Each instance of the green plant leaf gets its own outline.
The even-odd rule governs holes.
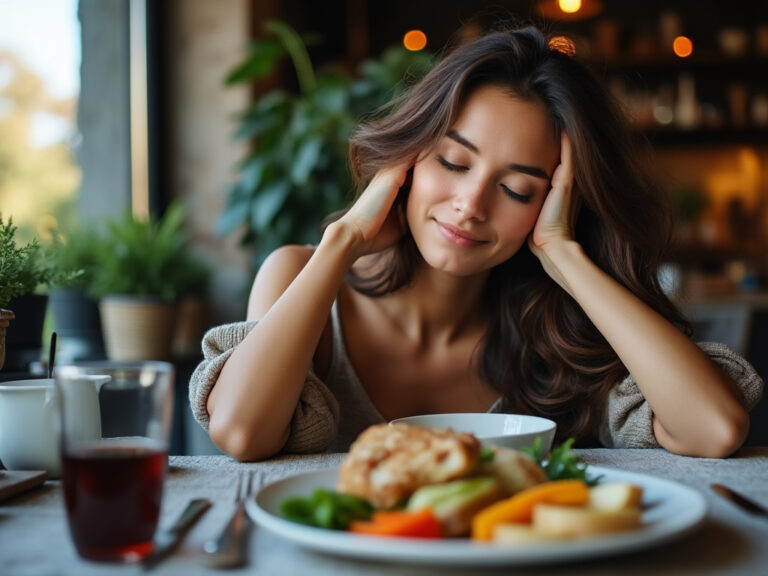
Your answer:
[[[158,245],[170,251],[177,250],[186,241],[186,237],[181,227],[184,219],[185,213],[184,206],[179,202],[174,202],[167,208],[163,218],[158,224],[156,240]]]
[[[315,73],[304,42],[299,35],[294,29],[282,22],[277,20],[270,20],[264,25],[265,30],[277,36],[285,49],[291,57],[297,76],[300,88],[303,93],[309,92],[315,88]]]
[[[280,209],[289,195],[290,191],[290,187],[288,183],[284,181],[276,181],[263,188],[258,196],[252,204],[251,221],[254,227],[258,231],[262,231],[266,229]]]
[[[232,85],[250,81],[268,76],[273,72],[280,57],[285,54],[285,48],[278,42],[271,39],[261,39],[253,42],[250,47],[247,59],[230,71],[225,78],[225,85]]]
[[[248,220],[251,208],[249,200],[236,200],[229,203],[218,219],[216,225],[216,233],[221,236],[225,235],[236,229]]]
[[[256,115],[242,122],[240,126],[235,133],[235,138],[241,140],[254,138],[279,127],[280,124],[279,119],[274,116],[262,115]]]
[[[121,218],[108,220],[100,245],[99,265],[94,272],[91,294],[98,297],[110,294],[127,294],[153,296],[173,301],[191,290],[198,291],[203,280],[202,265],[192,256],[183,226],[184,208],[178,201],[169,206],[162,218],[135,219],[127,209]]]
[[[250,140],[248,156],[237,166],[239,180],[225,192],[228,198],[216,227],[218,234],[237,232],[240,245],[252,254],[254,269],[258,267],[272,250],[288,243],[315,243],[319,238],[320,222],[330,212],[342,208],[350,199],[353,186],[348,164],[348,140],[361,116],[373,113],[422,73],[431,59],[422,53],[409,52],[402,48],[387,50],[380,58],[369,60],[360,68],[356,79],[339,67],[325,66],[315,72],[306,50],[309,39],[301,36],[284,23],[273,21],[264,27],[271,40],[284,48],[282,54],[273,54],[276,60],[289,54],[301,88],[298,94],[275,89],[257,98],[238,118],[234,138]],[[268,57],[251,50],[247,59]],[[239,73],[245,77],[246,69],[241,64]]]
[[[310,175],[316,168],[319,160],[323,145],[323,140],[317,137],[313,137],[301,144],[296,154],[296,157],[291,168],[291,179],[296,185],[301,186],[306,185]]]
[[[243,166],[239,184],[240,188],[247,194],[250,195],[250,192],[258,188],[262,182],[265,169],[267,166],[267,158],[253,157]]]
[[[7,305],[12,299],[44,289],[54,285],[66,284],[82,274],[82,270],[68,267],[66,262],[59,262],[55,256],[55,245],[41,245],[36,237],[24,246],[17,246],[15,236],[17,229],[10,217],[5,224],[0,213],[0,307]]]

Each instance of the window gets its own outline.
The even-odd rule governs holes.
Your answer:
[[[76,126],[77,106],[80,88],[79,72],[81,55],[80,26],[77,13],[79,0],[0,0],[0,20],[3,30],[0,40],[0,209],[4,217],[12,216],[19,229],[19,241],[25,241],[36,235],[44,238],[52,227],[66,228],[74,223],[81,174],[74,152],[80,141]]]

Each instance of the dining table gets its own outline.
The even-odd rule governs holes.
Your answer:
[[[711,490],[712,483],[725,484],[761,504],[768,505],[768,447],[744,447],[727,459],[694,458],[671,454],[663,449],[582,449],[574,451],[587,466],[627,471],[669,480],[697,491],[703,498],[707,508],[703,519],[692,528],[669,541],[638,550],[564,562],[550,559],[526,564],[482,566],[462,565],[450,566],[355,558],[308,549],[256,523],[248,535],[248,563],[237,569],[211,569],[204,560],[203,544],[221,531],[234,510],[237,481],[244,471],[253,470],[259,487],[299,473],[338,466],[346,454],[282,455],[262,462],[242,463],[224,455],[170,456],[160,516],[160,529],[170,524],[192,498],[209,498],[213,504],[186,536],[174,553],[149,571],[138,564],[112,564],[81,560],[69,535],[60,480],[47,480],[43,485],[0,502],[0,576],[91,575],[176,574],[189,576],[219,574],[342,576],[347,575],[498,574],[573,575],[667,575],[768,575],[768,519],[747,513]]]

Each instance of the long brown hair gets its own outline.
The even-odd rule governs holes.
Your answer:
[[[587,255],[605,272],[686,333],[691,333],[687,322],[662,291],[656,275],[672,230],[671,212],[649,168],[649,145],[631,132],[618,104],[584,64],[550,45],[545,34],[533,27],[496,31],[451,51],[420,81],[393,103],[387,114],[362,123],[350,142],[350,161],[359,189],[381,168],[414,157],[433,146],[450,129],[468,95],[479,86],[490,84],[509,89],[516,97],[543,102],[558,133],[566,129],[573,143],[575,188],[582,203],[573,233]],[[480,377],[501,393],[506,411],[544,415],[558,422],[558,436],[592,441],[597,434],[607,393],[628,372],[616,354],[579,305],[545,273],[538,260],[525,245],[517,254],[491,271],[486,290],[490,321],[479,352],[478,367]],[[354,288],[373,297],[391,292],[407,284],[421,260],[412,237],[408,234],[383,256],[389,264],[374,276],[349,276]]]

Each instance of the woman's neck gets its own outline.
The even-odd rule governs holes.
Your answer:
[[[466,277],[457,277],[427,268],[419,268],[415,273],[411,283],[382,298],[380,304],[393,321],[399,324],[409,339],[421,346],[428,346],[436,344],[449,344],[472,332],[483,330],[487,322],[487,309],[482,299],[488,274]]]

